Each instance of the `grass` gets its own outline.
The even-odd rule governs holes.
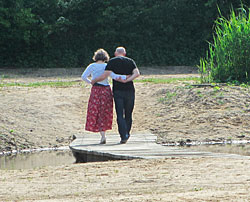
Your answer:
[[[67,87],[72,86],[80,82],[76,81],[52,81],[50,82],[40,82],[24,83],[16,83],[18,82],[10,83],[0,83],[0,87],[13,87],[17,86],[22,87],[40,87],[44,86],[57,87]]]
[[[44,86],[57,87],[68,87],[76,85],[82,83],[81,81],[52,81],[48,82],[33,82],[29,83],[13,82],[7,83],[1,82],[0,84],[0,88],[3,87],[40,87]],[[200,79],[199,77],[187,77],[183,78],[150,78],[134,80],[135,83],[143,83],[162,84],[166,84],[177,83],[181,82],[184,84],[186,84],[185,88],[194,88],[187,82],[192,81],[196,81],[194,82],[199,83]],[[243,83],[238,86],[245,88],[250,88],[250,83]],[[219,87],[215,87],[214,90],[216,92],[220,90],[220,88]],[[228,86],[234,86],[235,84],[228,83]],[[112,79],[111,82],[109,83],[112,83]]]
[[[199,67],[199,71],[201,74],[201,83],[220,82],[232,82],[236,81],[239,83],[246,82],[250,82],[250,59],[249,55],[250,47],[250,8],[245,9],[243,5],[236,13],[232,8],[231,14],[229,20],[222,16],[219,9],[220,16],[215,22],[215,34],[213,37],[213,43],[209,43],[209,49],[207,53],[205,58],[201,58]]]
[[[23,83],[14,82],[10,83],[0,83],[0,87],[17,87],[15,86],[24,87],[40,87],[44,86],[57,87],[67,87],[75,85],[81,82],[77,81],[52,81],[50,82],[41,82]],[[188,77],[186,78],[169,78],[165,79],[157,78],[151,78],[139,80],[135,80],[134,82],[143,83],[149,83],[160,84],[173,83],[177,83],[181,81],[199,81],[199,78],[195,77]]]
[[[160,78],[150,78],[138,80],[135,80],[135,82],[142,83],[147,83],[160,84],[173,83],[177,83],[181,81],[200,81],[200,78],[196,77],[187,77],[185,78],[168,78],[164,79]]]
[[[166,93],[165,97],[160,98],[159,101],[159,102],[164,103],[165,103],[171,100],[178,95],[177,94],[176,92],[166,92]]]

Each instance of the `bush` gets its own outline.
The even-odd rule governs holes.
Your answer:
[[[242,6],[239,10],[237,15],[233,9],[231,13],[229,20],[223,17],[219,17],[215,22],[216,26],[215,30],[215,34],[213,38],[214,42],[209,44],[209,50],[205,59],[203,57],[200,61],[199,69],[201,74],[201,78],[202,82],[230,82],[234,81],[243,82],[250,82],[250,16],[250,9],[246,10]]]

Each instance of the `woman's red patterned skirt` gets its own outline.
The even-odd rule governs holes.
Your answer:
[[[93,132],[97,132],[104,131],[112,129],[113,113],[113,97],[112,92],[110,86],[93,86],[91,90],[91,92],[88,104],[87,117],[86,121],[85,130]]]

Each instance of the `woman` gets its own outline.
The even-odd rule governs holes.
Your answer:
[[[111,89],[107,78],[102,81],[96,83],[92,86],[89,100],[88,104],[87,117],[86,121],[85,130],[93,132],[100,132],[101,136],[100,144],[106,144],[106,130],[112,129],[113,111],[113,97]],[[104,73],[106,65],[106,63],[109,59],[108,53],[103,49],[98,49],[94,54],[92,59],[96,62],[90,64],[82,74],[81,78],[88,83],[91,84],[91,82],[88,78],[91,74],[92,80],[98,77]],[[111,74],[112,79],[121,79],[126,80],[126,75],[119,75],[112,73]]]

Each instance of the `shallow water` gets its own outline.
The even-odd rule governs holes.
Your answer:
[[[75,163],[75,159],[72,153],[69,149],[63,149],[61,150],[55,150],[35,152],[31,152],[17,153],[10,155],[4,155],[0,156],[0,169],[5,170],[27,169],[31,169],[48,166],[52,166],[69,165]],[[197,151],[201,151],[217,153],[223,153],[236,154],[246,156],[250,156],[250,144],[210,144],[206,145],[205,143],[200,145],[185,146],[181,147],[189,150]]]
[[[215,145],[204,145],[188,146],[184,147],[190,149],[188,150],[199,151],[203,151],[216,153],[220,153],[235,154],[246,156],[250,156],[250,144],[219,144]]]
[[[63,150],[61,151],[47,151],[27,153],[23,153],[12,155],[6,155],[0,156],[0,169],[10,170],[21,169],[31,169],[48,166],[56,166],[72,164],[75,162],[75,158],[70,150]]]

